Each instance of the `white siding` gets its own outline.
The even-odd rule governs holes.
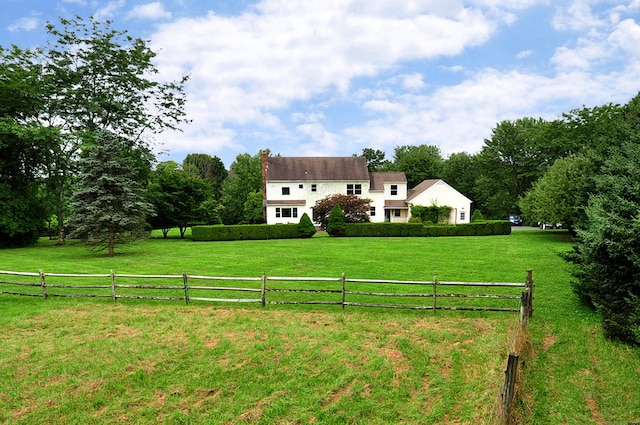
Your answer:
[[[440,206],[450,206],[452,210],[449,223],[453,224],[470,223],[471,213],[471,201],[466,197],[443,181],[439,181],[411,200],[410,203],[414,205],[430,206],[434,204]]]

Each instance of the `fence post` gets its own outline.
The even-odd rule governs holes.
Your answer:
[[[341,301],[341,305],[343,311],[345,307],[346,293],[346,282],[345,273],[343,272],[341,276],[341,284],[342,290]]]
[[[44,300],[45,299],[49,298],[48,297],[46,286],[45,275],[43,270],[41,270],[39,271],[40,279],[40,283],[42,290]]]
[[[531,301],[531,295],[530,288],[526,288],[522,291],[521,298],[520,319],[522,328],[526,328],[528,323],[529,314]]]
[[[116,283],[115,271],[112,269],[110,271],[111,276],[111,280],[112,296],[114,302],[117,302]]]
[[[508,425],[511,423],[511,410],[517,374],[518,360],[518,354],[514,353],[510,353],[508,359],[507,367],[505,371],[505,381],[502,394],[502,406],[504,422]]]
[[[432,304],[434,313],[436,312],[437,306],[437,277],[438,276],[434,275],[433,282],[433,302]]]
[[[527,307],[528,313],[528,317],[531,318],[533,313],[533,309],[534,289],[535,285],[534,280],[532,274],[532,270],[527,270],[526,275],[526,281],[525,285],[529,290],[529,298]]]
[[[261,303],[262,307],[265,307],[266,303],[266,289],[267,277],[266,272],[263,272],[262,278],[261,297]]]
[[[183,280],[185,296],[186,305],[189,305],[189,296],[188,283],[188,279],[186,271],[183,271]]]

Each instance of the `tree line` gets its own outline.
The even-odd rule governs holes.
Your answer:
[[[262,223],[261,153],[238,155],[227,171],[219,158],[197,153],[190,154],[180,163],[170,161],[158,163],[149,146],[154,137],[188,122],[184,109],[186,76],[171,82],[156,81],[155,54],[143,40],[112,28],[112,23],[77,17],[46,25],[51,41],[42,49],[0,48],[0,247],[29,245],[48,229],[61,245],[70,236],[82,238],[114,255],[114,245],[150,228],[183,230],[194,224]],[[474,208],[486,218],[502,218],[517,212],[530,222],[563,223],[576,237],[576,248],[565,257],[574,265],[574,286],[581,300],[602,313],[606,335],[640,344],[640,99],[640,94],[624,105],[611,104],[568,111],[555,120],[528,117],[498,122],[478,153],[459,152],[444,157],[437,145],[396,146],[392,160],[383,151],[369,148],[355,154],[365,156],[370,171],[404,171],[411,189],[425,179],[441,178],[474,201]]]

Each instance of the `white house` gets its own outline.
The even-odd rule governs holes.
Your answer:
[[[416,205],[429,206],[433,205],[444,206],[448,206],[451,208],[449,220],[449,224],[454,224],[469,223],[471,218],[471,205],[472,201],[442,180],[438,179],[433,179],[424,181],[410,191],[406,201],[410,205]]]
[[[369,216],[372,222],[407,222],[410,215],[410,204],[429,206],[433,204],[432,200],[436,199],[438,205],[447,205],[457,212],[452,218],[451,223],[469,222],[470,201],[449,185],[439,188],[437,184],[426,187],[417,186],[414,190],[408,192],[406,176],[403,172],[368,172],[366,158],[360,157],[269,157],[263,152],[262,159],[263,193],[266,222],[270,224],[285,223],[297,223],[305,212],[313,219],[313,207],[317,201],[333,194],[352,194],[371,199]],[[438,203],[438,202],[459,202],[456,204]],[[463,197],[468,204],[460,204]],[[461,217],[458,211],[466,211]],[[423,196],[423,190],[429,194]],[[455,192],[447,195],[447,191]],[[435,185],[436,191],[432,192]]]

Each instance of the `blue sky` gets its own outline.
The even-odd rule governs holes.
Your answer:
[[[610,103],[625,103],[640,91],[640,0],[467,0],[213,0],[112,0],[1,0],[0,46],[41,47],[47,42],[43,24],[76,14],[114,21],[114,25],[148,41],[156,52],[160,79],[170,81],[189,74],[187,113],[192,122],[180,131],[155,136],[160,159],[182,161],[187,153],[205,153],[220,157],[228,167],[239,153],[254,154],[265,148],[285,156],[349,156],[366,148],[382,149],[391,160],[396,146],[428,144],[439,146],[444,156],[456,152],[477,153],[498,122],[525,117],[558,118],[564,111]]]

